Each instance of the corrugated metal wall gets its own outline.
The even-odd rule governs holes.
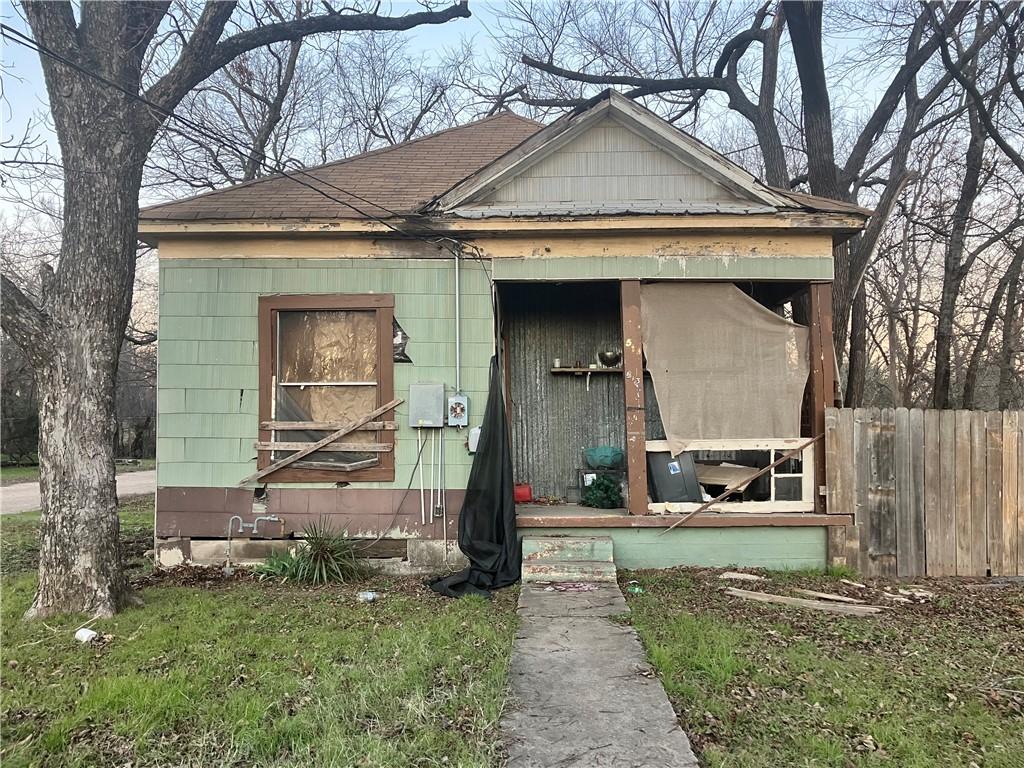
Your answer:
[[[536,496],[547,495],[566,497],[576,484],[582,448],[598,445],[624,446],[624,394],[621,374],[594,374],[589,377],[550,373],[554,358],[560,358],[563,366],[596,362],[596,353],[603,349],[622,349],[618,283],[577,283],[569,285],[539,284],[505,284],[501,286],[502,312],[509,343],[511,390],[512,449],[516,481],[530,483]]]

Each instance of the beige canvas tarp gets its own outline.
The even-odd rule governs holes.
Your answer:
[[[665,283],[644,284],[641,291],[643,344],[669,446],[674,455],[686,449],[689,439],[789,438],[799,436],[801,403],[809,371],[808,329],[788,321],[755,301],[730,283]]]

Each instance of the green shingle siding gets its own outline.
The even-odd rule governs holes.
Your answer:
[[[411,338],[408,350],[414,364],[395,364],[395,396],[406,399],[410,382],[443,382],[454,389],[454,274],[452,260],[357,259],[273,259],[165,259],[160,266],[160,331],[158,389],[158,485],[230,487],[255,470],[253,442],[258,439],[258,297],[265,293],[394,293],[395,315]],[[490,285],[478,265],[466,264],[462,276],[462,389],[471,399],[471,424],[480,424],[487,394],[489,361],[494,349]],[[445,430],[448,487],[464,487],[472,460],[465,448],[466,431]],[[360,483],[364,487],[406,487],[416,460],[416,434],[404,425],[397,435],[395,483]],[[397,408],[400,425],[407,421],[407,405]],[[320,484],[304,484],[308,487],[331,487]]]

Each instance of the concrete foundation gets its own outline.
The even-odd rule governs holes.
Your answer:
[[[156,560],[160,567],[168,568],[186,564],[201,566],[220,566],[230,562],[237,565],[259,565],[274,552],[283,552],[303,546],[302,539],[201,539],[177,537],[158,540],[156,544]],[[406,543],[407,557],[381,558],[366,558],[365,563],[375,570],[391,575],[429,575],[458,570],[468,566],[468,560],[454,541],[410,539]]]

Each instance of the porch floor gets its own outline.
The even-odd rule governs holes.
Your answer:
[[[559,504],[555,505],[533,504],[516,504],[517,517],[545,517],[568,518],[605,517],[625,517],[628,513],[625,508],[602,509],[574,504]]]

